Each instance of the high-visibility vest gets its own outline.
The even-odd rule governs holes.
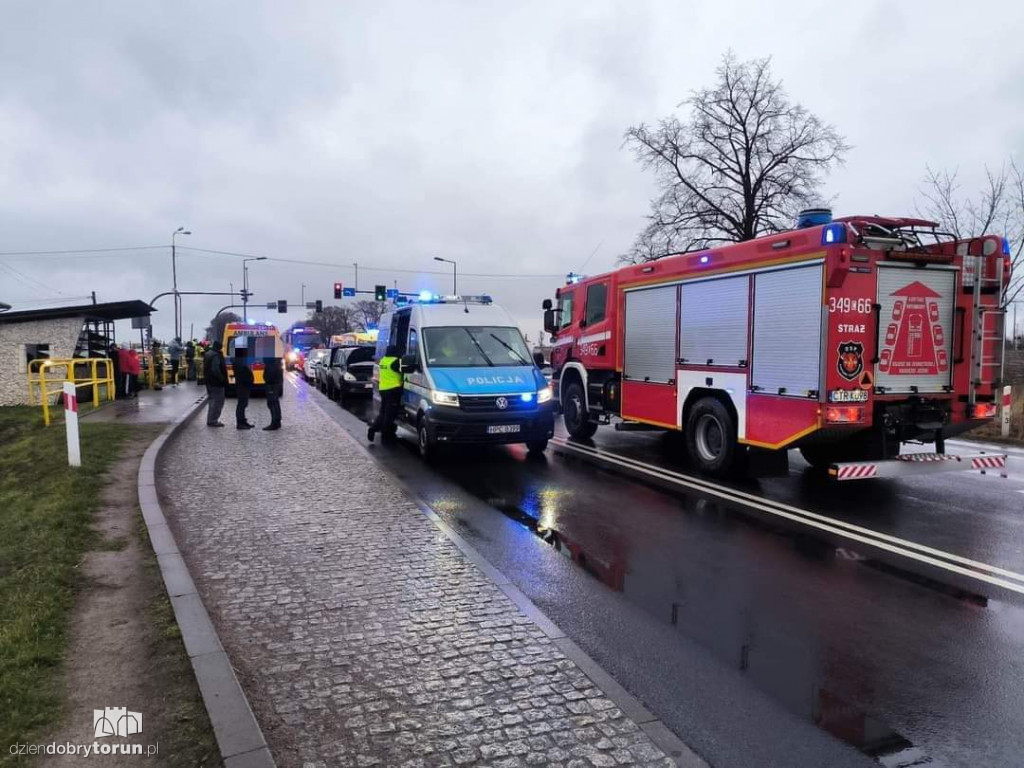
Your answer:
[[[391,366],[398,358],[394,357],[384,356],[379,360],[379,389],[381,392],[401,387],[403,383],[403,379],[402,374],[391,370]]]

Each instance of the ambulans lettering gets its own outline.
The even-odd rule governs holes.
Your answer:
[[[466,381],[467,385],[482,385],[505,384],[525,384],[527,383],[524,377],[517,375],[509,376],[493,375],[489,376],[468,377]]]
[[[839,344],[838,349],[838,354],[837,369],[840,375],[844,378],[851,381],[859,377],[863,370],[863,351],[864,347],[862,343],[854,341],[847,341]]]

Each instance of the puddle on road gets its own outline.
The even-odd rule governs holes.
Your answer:
[[[809,698],[799,693],[799,675],[779,674],[777,661],[768,654],[760,655],[756,637],[750,636],[739,648],[736,656],[726,660],[738,660],[738,668],[758,688],[766,692],[792,712],[809,719],[818,727],[889,768],[908,768],[925,765],[935,768],[943,766],[898,732],[827,689],[811,684]],[[638,602],[626,589],[628,569],[625,557],[617,558],[595,553],[565,533],[540,523],[537,517],[505,497],[475,483],[463,482],[464,486],[488,504],[528,530],[612,590],[623,593],[634,602]],[[710,642],[706,634],[694,633],[681,616],[682,606],[673,601],[669,615],[669,622],[719,656],[723,656],[724,650],[720,642]],[[838,559],[865,562],[865,558],[850,550],[839,550],[815,541],[806,554],[817,557],[830,549]],[[698,503],[701,514],[715,514],[720,511],[716,505],[701,498]]]

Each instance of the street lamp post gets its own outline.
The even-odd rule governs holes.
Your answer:
[[[456,261],[436,256],[435,255],[434,260],[439,262],[450,263],[453,267],[453,295],[458,295],[457,286],[457,265]]]
[[[174,323],[174,334],[176,338],[180,338],[181,331],[180,328],[181,321],[180,314],[180,295],[178,291],[176,276],[176,244],[175,239],[177,235],[192,235],[191,231],[186,230],[182,225],[172,233],[172,276],[174,295],[174,308],[175,312]]]
[[[243,321],[248,323],[247,310],[248,295],[247,280],[247,262],[254,261],[262,261],[268,258],[264,256],[264,257],[243,258],[243,316]]]

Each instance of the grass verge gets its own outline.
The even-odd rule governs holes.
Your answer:
[[[104,485],[103,473],[117,457],[132,428],[126,425],[81,422],[82,468],[68,468],[64,428],[59,424],[43,428],[38,407],[0,407],[0,618],[0,746],[34,741],[59,721],[61,710],[60,667],[67,645],[69,620],[75,597],[75,569],[83,553],[96,541],[89,524]]]

